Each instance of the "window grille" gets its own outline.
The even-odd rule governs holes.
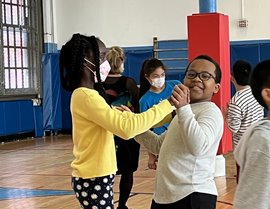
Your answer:
[[[0,62],[0,99],[17,96],[27,98],[32,98],[40,95],[41,89],[40,74],[41,76],[41,62],[42,40],[42,31],[41,0],[1,0],[0,7],[1,5],[1,26],[0,39],[1,37],[0,54],[1,57]]]

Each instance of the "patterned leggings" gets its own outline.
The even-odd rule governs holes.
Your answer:
[[[76,177],[72,177],[71,182],[72,187],[80,204],[83,209],[114,209],[113,192],[114,175],[108,175],[108,176],[85,179]]]

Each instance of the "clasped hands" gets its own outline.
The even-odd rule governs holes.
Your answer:
[[[186,105],[190,103],[190,93],[189,88],[182,84],[179,84],[175,86],[173,91],[172,94],[168,100],[171,104],[172,105],[176,107],[174,108],[179,108]],[[131,111],[127,106],[123,105],[119,106],[115,106],[115,108],[121,111],[127,111],[131,112]]]
[[[168,99],[171,104],[175,106],[177,109],[186,105],[190,103],[190,91],[188,87],[182,84],[179,84],[175,86],[173,91],[171,97]]]

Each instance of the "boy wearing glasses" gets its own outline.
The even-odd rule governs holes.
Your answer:
[[[159,136],[150,131],[144,133],[136,137],[137,142],[145,145],[148,150],[155,154],[159,154],[159,158],[156,177],[155,192],[151,207],[151,209],[216,209],[217,191],[214,180],[215,162],[216,155],[221,137],[223,133],[223,118],[220,110],[211,100],[213,95],[219,91],[221,78],[221,71],[219,65],[210,57],[206,55],[202,55],[195,58],[187,67],[183,84],[177,85],[174,90],[178,94],[171,94],[178,100],[175,104],[177,114],[172,121],[166,133]]]

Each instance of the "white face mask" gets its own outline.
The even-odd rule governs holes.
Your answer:
[[[104,82],[106,79],[111,69],[111,67],[108,61],[107,60],[101,64],[100,67],[100,72],[101,82]],[[97,81],[98,80],[94,81],[97,82]]]
[[[101,82],[104,82],[106,79],[109,73],[111,68],[109,63],[107,60],[101,64],[100,67],[100,74]],[[91,69],[90,67],[86,66],[88,70],[90,70],[94,75],[95,83],[98,83],[97,76],[96,77],[96,72]],[[84,60],[94,66],[96,65],[94,64],[90,61],[88,59],[84,58]]]
[[[165,76],[163,77],[152,79],[151,80],[151,85],[154,87],[159,88],[163,87],[163,86],[165,82]]]
[[[119,70],[120,72],[121,75],[124,71],[124,63],[122,63]]]

